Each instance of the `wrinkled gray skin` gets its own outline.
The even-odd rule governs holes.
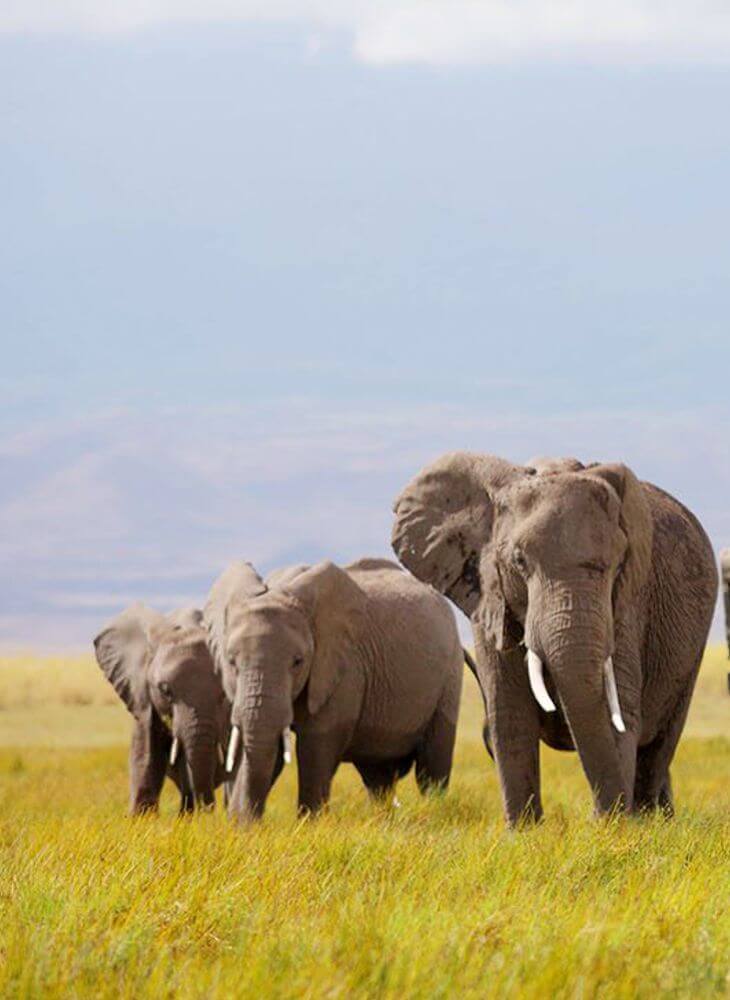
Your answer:
[[[96,658],[103,672],[135,719],[130,752],[130,811],[134,814],[156,811],[166,773],[176,783],[181,795],[180,812],[192,811],[197,806],[212,807],[215,801],[214,790],[224,779],[222,753],[228,738],[228,721],[230,710],[208,649],[201,611],[188,609],[165,616],[141,604],[135,604],[113,619],[94,640]],[[174,737],[178,740],[178,753],[173,764],[170,760]]]
[[[594,795],[596,811],[673,809],[669,768],[685,719],[716,601],[717,573],[709,540],[693,515],[665,492],[636,478],[624,465],[584,466],[575,459],[541,459],[524,468],[492,456],[461,452],[443,456],[416,476],[396,501],[393,546],[404,566],[451,598],[473,621],[478,673],[487,711],[487,740],[496,761],[508,824],[541,816],[539,739],[558,749],[576,749]],[[526,647],[542,661],[544,683],[557,711],[546,711],[533,696],[526,666]],[[611,655],[625,732],[611,722],[606,660]]]
[[[723,594],[725,615],[726,638],[728,647],[728,654],[730,657],[730,549],[724,549],[720,555]]]
[[[290,725],[296,735],[300,813],[314,813],[328,801],[332,779],[341,760],[354,763],[372,796],[385,796],[414,763],[420,789],[444,788],[449,780],[463,671],[463,658],[453,613],[442,597],[401,570],[396,564],[383,560],[362,560],[342,569],[330,562],[282,571],[263,583],[249,563],[234,563],[214,585],[204,613],[211,645],[232,703],[232,722],[241,729],[241,761],[230,800],[230,813],[241,820],[259,817],[282,765],[281,732]]]

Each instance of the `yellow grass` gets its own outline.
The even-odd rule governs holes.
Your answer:
[[[503,830],[496,777],[480,743],[481,705],[469,677],[452,786],[445,799],[421,801],[409,776],[398,789],[402,807],[395,811],[371,805],[350,767],[343,767],[336,779],[330,813],[315,822],[298,822],[294,816],[295,778],[290,768],[274,791],[264,823],[255,829],[233,829],[220,811],[188,820],[175,819],[176,797],[167,790],[160,818],[126,819],[126,716],[90,660],[16,658],[0,662],[0,997],[222,997],[238,996],[325,997],[596,997],[718,997],[730,993],[730,717],[724,653],[719,647],[708,654],[687,730],[673,769],[678,811],[677,819],[591,821],[587,787],[575,756],[543,753],[546,821],[538,828],[511,835]]]

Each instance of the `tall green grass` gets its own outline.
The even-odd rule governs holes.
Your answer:
[[[543,753],[546,821],[537,828],[509,834],[503,828],[496,775],[480,743],[481,705],[469,679],[451,789],[444,798],[422,800],[409,777],[399,786],[400,810],[371,804],[350,766],[339,770],[329,813],[314,822],[296,821],[294,769],[288,769],[275,789],[263,824],[251,829],[234,828],[221,813],[177,820],[175,795],[166,790],[159,818],[126,818],[126,721],[123,710],[108,702],[91,662],[0,664],[0,993],[3,997],[217,997],[244,996],[319,997],[588,997],[721,996],[730,993],[730,708],[722,650],[708,653],[689,728],[673,769],[678,812],[674,819],[592,821],[588,790],[575,756]],[[21,742],[14,739],[20,717],[26,724]]]

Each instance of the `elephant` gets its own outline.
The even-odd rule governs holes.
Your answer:
[[[721,551],[721,561],[722,583],[724,603],[725,615],[726,639],[728,647],[728,654],[730,658],[730,547]]]
[[[127,608],[109,623],[94,640],[95,655],[99,666],[135,720],[130,749],[130,811],[133,815],[157,811],[161,791],[166,773],[176,783],[181,795],[180,813],[191,812],[196,806],[213,807],[215,800],[214,789],[225,780],[222,748],[227,744],[230,709],[207,646],[200,610],[186,609],[165,616],[138,602]]]
[[[275,573],[265,584],[250,563],[234,562],[214,584],[204,611],[210,644],[232,708],[232,734],[227,763],[239,764],[228,809],[233,818],[246,821],[261,818],[269,792],[282,768],[284,747],[281,735],[290,725],[296,735],[299,814],[315,814],[329,802],[331,782],[340,762],[353,762],[372,798],[386,799],[413,764],[420,792],[446,788],[449,781],[463,674],[462,652],[453,612],[443,597],[414,579],[391,560],[363,559],[341,568],[330,561]]]
[[[665,491],[639,480],[625,464],[583,464],[576,459],[540,459],[525,467],[485,454],[457,452],[442,456],[420,472],[395,500],[392,546],[405,567],[451,599],[472,621],[479,681],[485,701],[488,743],[496,763],[507,825],[542,818],[538,741],[561,750],[576,750],[594,796],[595,813],[660,811],[673,814],[669,767],[684,724],[717,597],[717,574],[710,542],[696,517]]]

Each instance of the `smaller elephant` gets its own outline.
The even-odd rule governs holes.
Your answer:
[[[722,585],[724,602],[725,616],[726,637],[728,648],[728,654],[730,657],[730,547],[721,551],[721,563]],[[730,685],[730,674],[728,680]]]
[[[290,725],[297,737],[298,805],[300,813],[315,813],[329,801],[331,781],[341,761],[353,762],[371,796],[385,797],[414,764],[420,791],[446,787],[450,775],[463,672],[463,657],[454,616],[445,599],[388,560],[365,559],[342,568],[329,561],[278,572],[264,582],[249,563],[233,563],[214,584],[204,611],[211,647],[232,707],[232,736],[228,760],[233,763],[241,743],[240,760],[229,803],[230,814],[241,819],[258,819],[283,764],[282,735]]]
[[[165,775],[173,779],[181,794],[180,813],[191,812],[196,806],[213,807],[215,800],[214,789],[224,781],[223,750],[228,739],[230,709],[207,646],[201,611],[186,609],[165,616],[139,603],[129,607],[109,623],[94,640],[96,659],[104,674],[135,719],[130,750],[130,810],[133,815],[157,810]]]

